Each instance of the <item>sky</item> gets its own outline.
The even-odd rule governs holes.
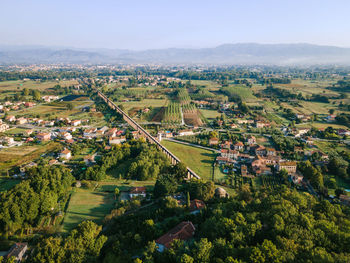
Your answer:
[[[105,48],[138,50],[176,47],[181,48],[193,48],[212,47],[229,43],[307,43],[350,47],[350,20],[349,16],[350,0],[171,0],[43,0],[0,0],[0,44],[7,45],[29,45],[60,46],[82,48]]]

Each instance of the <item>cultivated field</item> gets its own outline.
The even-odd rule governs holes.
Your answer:
[[[36,159],[40,157],[44,153],[51,152],[61,148],[61,144],[54,142],[47,142],[49,143],[34,145],[36,146],[25,146],[13,147],[0,150],[0,172],[5,174],[7,169],[9,169],[12,167],[21,165],[27,163]]]

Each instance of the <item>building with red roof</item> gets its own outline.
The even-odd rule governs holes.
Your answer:
[[[193,237],[193,236],[195,232],[195,228],[191,221],[183,221],[165,234],[157,239],[156,243],[158,247],[157,250],[162,253],[165,249],[169,249],[171,247],[171,243],[176,239],[185,241]]]

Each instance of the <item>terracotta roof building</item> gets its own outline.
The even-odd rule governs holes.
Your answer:
[[[157,239],[156,242],[158,249],[159,252],[163,252],[165,249],[169,249],[171,247],[171,243],[176,239],[182,240],[184,241],[189,239],[193,237],[195,230],[195,228],[191,221],[184,221],[179,224],[162,236]]]

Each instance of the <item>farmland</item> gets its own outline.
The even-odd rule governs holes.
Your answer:
[[[9,148],[0,150],[0,170],[4,174],[7,169],[27,163],[34,160],[38,158],[43,154],[49,152],[55,151],[61,148],[60,144],[55,142],[49,142],[43,144],[32,146],[27,146],[27,145],[16,147]]]
[[[42,81],[44,82],[38,81],[33,81],[29,80],[21,81],[23,80],[20,80],[16,81],[6,81],[0,82],[0,91],[4,92],[5,91],[16,91],[21,90],[25,88],[30,89],[37,90],[41,91],[49,89],[55,86],[56,85],[67,86],[74,85],[78,84],[78,82],[73,80],[71,81]]]

